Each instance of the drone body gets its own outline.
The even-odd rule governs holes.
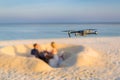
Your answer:
[[[69,37],[71,37],[71,34],[75,34],[75,36],[85,36],[91,34],[97,34],[98,33],[96,29],[86,29],[82,30],[76,30],[78,31],[71,30],[67,30],[62,32],[67,32]]]

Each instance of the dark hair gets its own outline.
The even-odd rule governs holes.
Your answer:
[[[52,41],[54,42],[51,42],[51,46],[52,45],[56,42]]]
[[[37,43],[34,43],[33,46],[36,47],[37,45]]]

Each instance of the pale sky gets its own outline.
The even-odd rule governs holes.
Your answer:
[[[90,22],[120,22],[120,0],[0,0],[0,23],[73,23]]]

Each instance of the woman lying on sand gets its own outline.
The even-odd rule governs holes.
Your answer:
[[[52,49],[51,53],[53,56],[54,57],[49,60],[49,65],[53,67],[59,67],[60,63],[64,60],[63,54],[62,52],[60,56],[58,56],[58,52],[57,47],[55,42],[51,42],[51,45]]]
[[[58,65],[59,61],[59,57],[57,53],[58,53],[57,46],[56,48],[56,43],[55,42],[51,42],[51,45],[52,49],[51,53],[53,56],[53,58],[49,60],[49,62],[50,66],[54,67],[58,67],[59,63]]]

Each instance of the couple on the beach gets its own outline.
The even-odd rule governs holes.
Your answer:
[[[39,47],[41,47],[36,43],[32,46],[35,48],[31,50],[31,54],[40,59],[44,61],[50,65],[50,66],[54,67],[58,67],[62,59],[63,60],[64,59],[63,56],[64,55],[58,56],[58,51],[56,47],[56,43],[55,42],[51,42],[51,44],[52,50],[50,51],[45,50],[43,51],[39,51]]]

